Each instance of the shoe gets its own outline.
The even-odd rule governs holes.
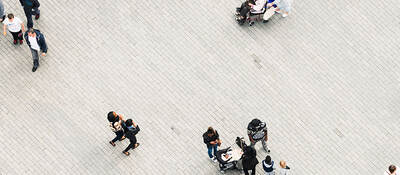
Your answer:
[[[213,160],[213,162],[216,163],[219,161],[217,159],[214,155]]]
[[[32,72],[35,72],[37,70],[38,66],[34,66],[32,69]]]
[[[22,45],[23,44],[23,40],[20,40],[20,44]]]
[[[282,14],[282,17],[285,18],[289,15],[287,14]]]
[[[135,150],[138,146],[139,148],[140,143],[136,143],[134,148]]]
[[[40,14],[36,14],[38,15],[35,15],[35,20],[38,20],[40,18]]]
[[[111,141],[109,143],[114,147],[117,145],[113,142]]]
[[[250,21],[249,24],[250,26],[254,25],[255,22],[254,21]]]
[[[14,40],[13,44],[14,42],[14,45],[17,45],[17,40]]]
[[[126,155],[127,156],[131,155],[129,154],[131,153],[123,151],[122,153]]]
[[[270,21],[268,20],[263,20],[263,23],[268,23]]]

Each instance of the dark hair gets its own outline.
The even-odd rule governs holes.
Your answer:
[[[11,13],[7,15],[8,19],[10,19],[14,18],[14,15]]]
[[[268,154],[265,159],[265,162],[270,165],[272,162],[271,163],[271,158]]]
[[[35,32],[33,28],[29,28],[31,29],[28,29],[28,33],[34,34]]]
[[[107,116],[108,121],[110,122],[114,122],[115,121],[115,117],[113,113],[115,112],[111,111],[110,111]]]
[[[212,127],[208,127],[207,132],[207,134],[214,134],[215,132],[213,128]]]
[[[133,123],[132,119],[127,119],[125,123],[127,127],[130,126],[134,125],[133,124]]]
[[[396,166],[394,165],[390,165],[388,169],[389,169],[390,173],[392,173],[396,171]]]

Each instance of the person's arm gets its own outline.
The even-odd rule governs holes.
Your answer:
[[[21,21],[22,34],[25,32],[25,28],[23,23]]]
[[[206,134],[203,134],[203,142],[206,144],[210,143],[209,142],[209,140]]]
[[[252,137],[251,135],[251,131],[249,130],[247,131],[250,142],[253,143],[255,142]]]
[[[264,129],[265,141],[268,141],[268,132],[269,131],[265,130]]]
[[[43,53],[47,53],[47,48],[48,50],[47,46],[43,33],[42,35],[41,33],[39,38],[41,38],[40,41],[41,44],[40,45],[41,49]]]
[[[3,35],[6,36],[6,24],[4,24],[3,27]]]

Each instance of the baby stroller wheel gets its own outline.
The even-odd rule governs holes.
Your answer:
[[[250,26],[254,25],[255,22],[254,21],[250,21],[249,23],[249,27]]]

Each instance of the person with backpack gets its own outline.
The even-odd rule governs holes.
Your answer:
[[[125,127],[124,131],[125,133],[125,137],[129,139],[130,143],[126,149],[121,153],[123,153],[127,156],[131,155],[130,154],[128,151],[131,149],[135,149],[136,148],[141,144],[137,143],[136,135],[140,130],[139,126],[134,122],[133,123],[132,119],[127,119],[125,123]]]
[[[116,137],[108,143],[115,147],[116,146],[115,142],[117,141],[121,141],[126,138],[124,138],[124,132],[123,128],[124,122],[123,118],[121,115],[117,115],[114,111],[110,111],[107,116],[108,122],[109,120],[109,125],[111,129],[116,135]]]
[[[275,175],[274,168],[274,160],[273,162],[271,158],[268,154],[265,159],[265,160],[262,161],[263,167],[265,174],[266,175]]]
[[[249,123],[247,128],[247,132],[250,142],[250,146],[254,148],[255,144],[259,141],[262,141],[262,145],[265,151],[270,152],[267,145],[268,137],[268,132],[265,121],[263,122],[256,118],[257,119],[254,119]]]
[[[251,169],[252,173],[250,174],[255,175],[256,170],[256,166],[259,162],[256,156],[256,151],[253,147],[249,146],[246,146],[244,149],[242,160],[243,170],[245,174],[245,175],[249,175],[249,172]]]
[[[217,147],[221,145],[221,139],[220,141],[218,132],[211,127],[208,127],[207,131],[203,134],[203,141],[206,145],[208,150],[209,159],[210,157],[211,161],[217,162],[217,160],[215,156],[217,151]],[[215,151],[212,153],[213,149]]]
[[[24,35],[27,44],[30,48],[32,54],[33,60],[33,65],[32,72],[35,72],[39,66],[39,51],[42,51],[42,56],[46,56],[47,50],[48,50],[44,35],[38,30],[36,29],[30,28],[29,30],[25,32],[25,37]]]
[[[35,15],[35,20],[39,19],[40,15],[40,11],[39,8],[40,4],[38,0],[20,0],[21,6],[23,6],[24,11],[27,18],[27,27],[32,29],[33,25],[32,15]]]

